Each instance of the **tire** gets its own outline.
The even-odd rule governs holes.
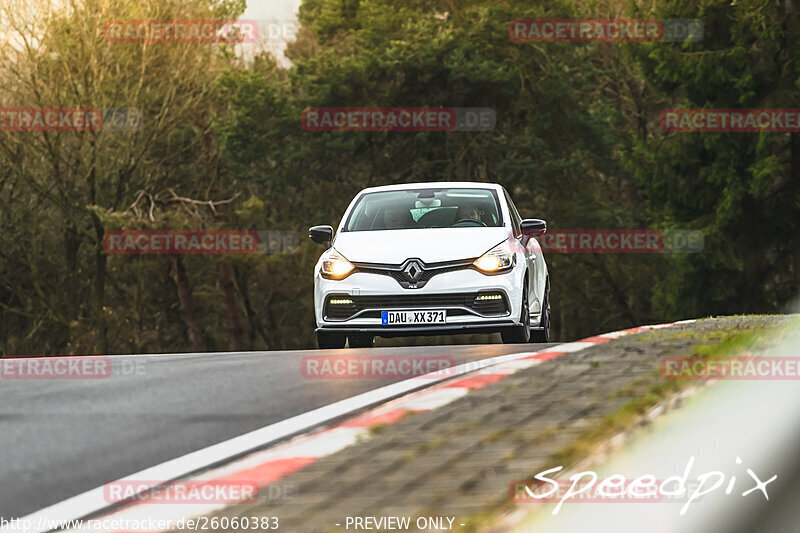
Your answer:
[[[370,335],[353,335],[348,337],[348,346],[351,348],[372,348],[374,345],[374,336]]]
[[[339,349],[344,348],[347,337],[343,334],[327,331],[320,331],[316,333],[317,337],[317,344],[320,349]]]
[[[532,343],[542,343],[549,342],[551,338],[551,314],[550,301],[549,280],[545,292],[545,303],[542,310],[542,315],[541,322],[542,328],[531,330],[530,341]]]
[[[520,321],[522,325],[507,328],[500,332],[503,343],[508,344],[521,344],[529,342],[531,333],[530,324],[530,318],[527,287],[525,287],[523,293],[522,305]]]

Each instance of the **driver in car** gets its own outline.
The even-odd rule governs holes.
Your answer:
[[[478,222],[483,222],[481,218],[480,214],[477,208],[469,206],[460,206],[457,212],[456,221],[467,220],[474,220]]]
[[[400,229],[411,228],[413,224],[413,218],[409,210],[402,208],[393,207],[385,209],[384,213],[384,225],[385,229]]]

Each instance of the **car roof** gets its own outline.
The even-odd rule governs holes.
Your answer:
[[[502,190],[502,186],[496,183],[472,182],[421,182],[417,183],[407,183],[365,188],[361,193],[398,190],[435,188],[470,188],[493,189],[498,191]]]

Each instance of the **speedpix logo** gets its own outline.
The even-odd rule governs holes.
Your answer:
[[[518,503],[536,501],[543,502],[558,501],[552,513],[556,515],[567,501],[572,500],[580,503],[582,495],[590,501],[618,501],[654,502],[662,501],[662,497],[673,498],[687,497],[678,514],[685,515],[692,503],[724,486],[726,495],[732,494],[735,489],[741,488],[737,483],[737,475],[732,475],[729,480],[723,471],[712,471],[698,474],[693,481],[690,476],[695,462],[695,457],[691,456],[682,475],[677,475],[661,480],[650,474],[645,474],[629,481],[622,475],[613,475],[600,480],[595,471],[579,472],[569,477],[568,489],[562,490],[567,484],[565,480],[559,481],[546,477],[562,470],[561,466],[539,472],[532,481],[513,481],[509,488],[511,498]],[[742,498],[759,491],[768,501],[767,485],[777,479],[777,474],[764,481],[750,468],[745,468],[752,485],[741,493]],[[735,462],[738,466],[743,464],[742,458],[736,457]],[[592,491],[596,484],[596,492]]]

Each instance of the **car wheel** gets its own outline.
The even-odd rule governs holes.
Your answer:
[[[374,346],[374,336],[370,335],[353,335],[348,337],[348,344],[350,348],[370,348]]]
[[[511,344],[529,343],[531,331],[530,328],[530,318],[527,287],[525,287],[523,294],[521,315],[520,320],[522,324],[521,326],[515,326],[507,328],[501,332],[502,343]]]
[[[346,335],[334,332],[320,331],[316,333],[317,337],[317,344],[320,349],[340,349],[345,347]]]
[[[549,283],[548,283],[545,295],[545,303],[542,310],[541,329],[535,329],[531,331],[530,342],[535,343],[540,343],[549,342],[551,338],[551,314],[549,294]]]

